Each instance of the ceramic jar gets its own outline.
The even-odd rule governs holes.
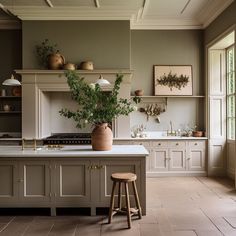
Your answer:
[[[91,137],[92,146],[93,150],[100,151],[107,151],[112,149],[113,135],[112,131],[109,127],[107,123],[103,123],[103,124],[96,125],[92,132]]]
[[[93,62],[91,61],[83,61],[85,62],[81,62],[80,67],[80,69],[85,70],[93,70],[94,69]]]
[[[65,60],[64,56],[60,55],[62,54],[56,53],[54,54],[50,54],[48,57],[48,68],[53,70],[57,70],[62,69],[64,64],[65,64]]]
[[[64,63],[63,69],[66,70],[76,70],[76,65],[72,63],[66,63],[65,65]]]

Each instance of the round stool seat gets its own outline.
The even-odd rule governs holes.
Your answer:
[[[137,175],[133,173],[114,173],[111,175],[111,179],[114,181],[121,182],[132,182],[136,180],[137,179]]]

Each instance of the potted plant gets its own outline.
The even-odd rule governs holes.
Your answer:
[[[74,71],[67,71],[65,73],[69,87],[71,91],[72,99],[76,101],[78,105],[78,110],[74,111],[69,110],[66,108],[60,110],[60,114],[68,118],[72,118],[77,123],[77,127],[80,128],[87,124],[91,124],[94,128],[91,135],[92,141],[92,146],[93,150],[111,150],[112,146],[112,141],[113,137],[112,132],[109,126],[115,118],[121,115],[126,115],[138,109],[133,105],[132,101],[122,98],[118,98],[119,93],[120,85],[122,81],[123,75],[117,75],[113,88],[109,94],[105,93],[99,85],[93,83],[89,84],[85,82],[84,78],[80,78],[78,74]],[[133,100],[136,104],[140,102],[140,98],[134,96]]]
[[[45,39],[41,44],[36,45],[36,53],[39,65],[43,67],[43,68],[54,69],[62,69],[63,65],[65,64],[65,60],[64,56],[60,54],[59,49],[58,51],[57,46],[55,43],[54,45],[49,42],[49,39]]]

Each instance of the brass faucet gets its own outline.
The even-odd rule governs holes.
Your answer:
[[[176,131],[173,130],[173,124],[171,120],[170,122],[170,132],[168,129],[167,134],[167,136],[176,136]]]

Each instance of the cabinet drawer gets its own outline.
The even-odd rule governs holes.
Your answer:
[[[166,141],[154,141],[153,143],[152,141],[152,146],[155,147],[167,147],[168,146],[168,142]]]
[[[205,147],[205,141],[189,141],[188,144],[189,147],[192,148],[199,148],[204,149]]]
[[[132,141],[124,140],[113,140],[113,144],[116,145],[131,145],[134,143]]]
[[[186,144],[185,142],[181,141],[169,141],[168,144],[169,147],[172,148],[185,148]]]
[[[145,147],[149,147],[150,146],[150,142],[148,141],[134,141],[133,144],[136,145],[143,145]]]

